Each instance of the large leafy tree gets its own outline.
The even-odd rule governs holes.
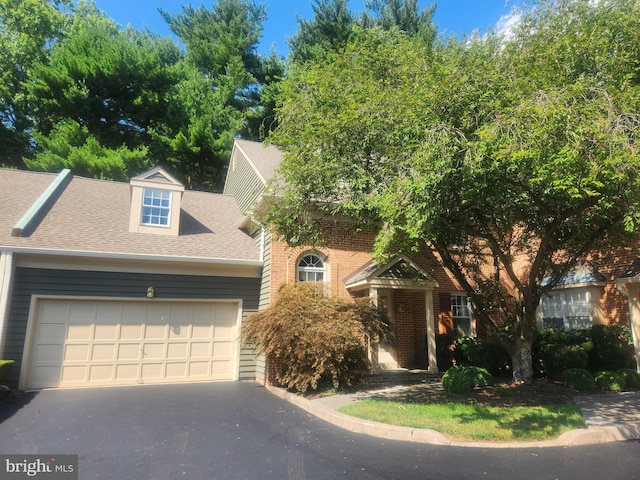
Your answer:
[[[531,351],[536,311],[541,297],[566,271],[600,247],[617,244],[636,231],[640,210],[640,153],[638,149],[640,84],[638,75],[640,6],[633,0],[613,0],[594,3],[586,0],[537,2],[509,40],[494,36],[440,42],[432,52],[419,42],[395,31],[363,30],[341,55],[334,55],[329,62],[310,64],[294,70],[283,86],[284,100],[279,112],[279,129],[271,139],[286,151],[282,170],[286,187],[270,216],[278,232],[293,243],[321,241],[320,219],[327,215],[352,215],[379,227],[376,249],[378,256],[417,250],[434,255],[468,293],[476,317],[496,330],[512,356],[514,380],[528,382],[532,378]],[[542,282],[550,274],[554,281]]]
[[[0,163],[12,166],[23,166],[22,157],[31,153],[32,147],[30,132],[32,125],[31,112],[27,96],[26,84],[29,78],[31,67],[35,62],[46,63],[48,54],[48,45],[62,37],[69,20],[69,1],[61,0],[0,0],[0,144],[3,154]]]

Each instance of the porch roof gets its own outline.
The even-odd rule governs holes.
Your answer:
[[[378,263],[371,260],[342,280],[348,290],[360,290],[370,288],[385,288],[419,290],[429,290],[438,286],[438,282],[432,277],[421,269],[417,264],[407,257],[403,256],[396,256],[383,263]]]

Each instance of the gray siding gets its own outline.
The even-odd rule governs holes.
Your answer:
[[[233,149],[233,156],[229,168],[230,169],[225,186],[224,194],[234,196],[242,213],[245,214],[251,209],[261,196],[265,187],[264,182],[254,169],[248,160],[239,149]]]
[[[106,297],[145,298],[148,286],[155,287],[156,298],[169,299],[179,299],[183,298],[215,300],[220,299],[243,299],[243,318],[258,310],[260,282],[260,278],[215,277],[160,274],[148,274],[113,272],[63,270],[25,268],[16,268],[15,272],[8,319],[4,358],[16,360],[10,380],[11,386],[17,386],[24,345],[31,298],[32,294],[49,295]],[[246,349],[241,353],[240,364],[240,379],[255,378],[256,362],[254,354]]]

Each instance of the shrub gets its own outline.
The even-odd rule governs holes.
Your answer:
[[[436,352],[438,368],[441,371],[445,371],[453,366],[453,362],[456,348],[455,336],[451,334],[436,334]]]
[[[492,383],[492,378],[490,373],[484,368],[473,366],[456,366],[448,369],[443,376],[442,380],[443,388],[450,393],[459,394],[467,393],[475,387],[485,387]]]
[[[561,379],[565,386],[577,390],[593,390],[595,385],[594,379],[591,373],[587,369],[573,368],[572,369],[568,369],[562,372]]]
[[[276,379],[283,385],[304,392],[309,388],[316,389],[320,382],[336,387],[355,384],[368,370],[366,347],[368,338],[379,340],[389,340],[390,329],[382,314],[365,299],[355,302],[323,295],[321,290],[316,284],[303,282],[285,286],[281,289],[274,305],[249,317],[243,325],[243,343],[254,347],[258,353],[264,354],[280,366]]]
[[[506,349],[496,341],[482,338],[465,337],[461,337],[456,340],[456,365],[477,366],[486,369],[493,375],[504,375],[508,373],[510,369],[511,358]]]
[[[634,369],[627,368],[623,368],[616,371],[617,374],[621,376],[624,380],[624,390],[631,390],[640,389],[640,374]]]
[[[5,383],[14,364],[14,360],[0,360],[0,385],[5,384]]]
[[[551,344],[541,346],[540,361],[540,369],[543,374],[551,378],[558,379],[564,370],[571,369],[586,369],[588,364],[588,354],[583,348],[577,345]]]
[[[594,378],[595,385],[602,390],[617,392],[623,391],[625,382],[625,377],[615,372],[609,371],[601,371],[596,374]]]
[[[599,371],[606,370],[613,371],[624,368],[633,368],[635,364],[633,353],[633,346],[631,333],[629,327],[622,325],[594,325],[591,329],[591,340],[593,344],[593,348],[589,353],[589,368],[593,371]]]
[[[582,353],[577,352],[574,348],[565,349],[558,346],[572,347],[579,347],[587,353],[592,347],[590,340],[590,329],[562,331],[562,330],[547,329],[536,332],[532,348],[533,362],[533,366],[537,375],[542,376],[547,376],[555,379],[559,378],[562,371],[568,368],[585,368],[588,366],[583,362],[584,357]],[[563,365],[567,358],[571,356],[569,365]]]

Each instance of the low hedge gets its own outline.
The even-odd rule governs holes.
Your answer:
[[[455,366],[448,369],[443,376],[442,380],[443,388],[448,392],[456,394],[464,394],[476,387],[486,387],[492,383],[492,376],[486,369],[474,366]]]
[[[6,381],[13,366],[15,362],[14,360],[0,360],[0,385],[4,385]]]
[[[595,381],[593,376],[587,369],[574,368],[568,369],[562,372],[561,376],[561,380],[566,387],[576,390],[593,390],[595,386]]]
[[[598,388],[602,390],[615,392],[619,392],[623,390],[625,386],[625,380],[626,380],[624,376],[612,371],[601,371],[596,374],[594,378],[595,384]]]
[[[616,371],[617,374],[621,376],[624,380],[624,390],[635,390],[640,389],[640,374],[634,369],[628,368],[624,368]]]

